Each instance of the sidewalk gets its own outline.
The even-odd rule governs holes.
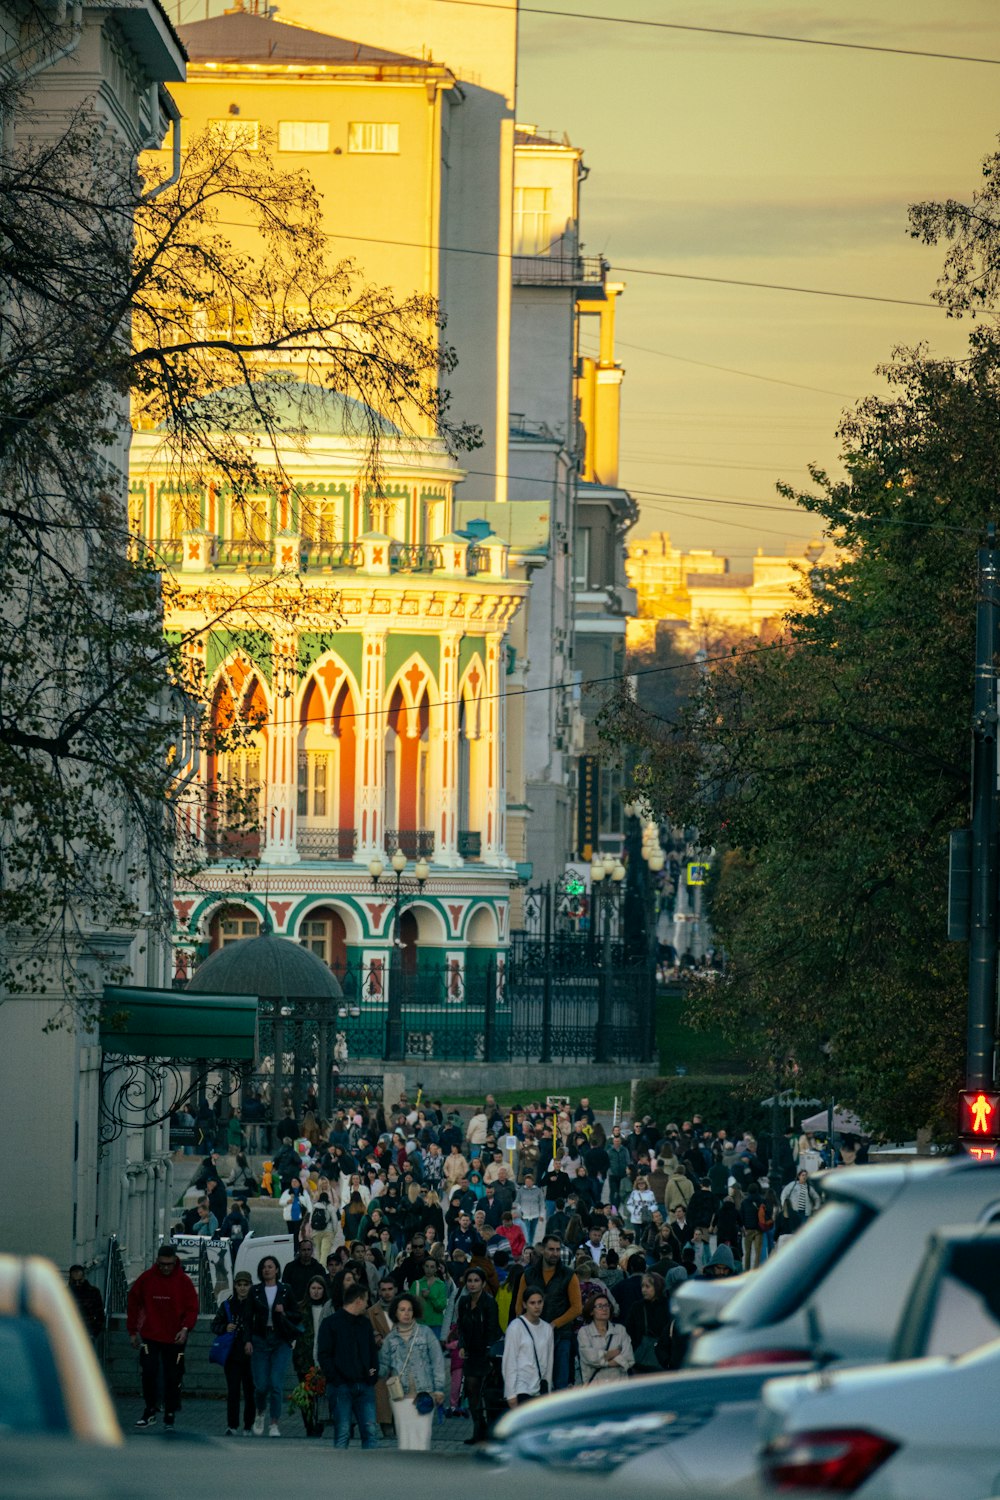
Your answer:
[[[176,1431],[215,1437],[232,1444],[236,1452],[250,1451],[255,1443],[276,1441],[265,1438],[225,1438],[226,1422],[225,1396],[223,1391],[218,1399],[185,1396],[176,1420]],[[464,1440],[472,1434],[472,1422],[464,1417],[434,1421],[431,1451],[443,1455],[448,1453],[467,1457],[475,1450],[464,1445]],[[153,1428],[136,1430],[135,1423],[142,1411],[141,1398],[138,1393],[133,1397],[114,1397],[119,1421],[127,1439],[138,1441],[162,1435],[165,1430],[160,1419]],[[300,1414],[286,1412],[280,1421],[282,1441],[291,1440],[311,1443],[312,1448],[332,1447],[333,1423],[328,1423],[323,1439],[307,1439]],[[397,1445],[394,1436],[382,1438],[382,1448],[395,1451]],[[361,1447],[356,1437],[350,1446]]]

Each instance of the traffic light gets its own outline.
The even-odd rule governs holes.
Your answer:
[[[971,1146],[979,1144],[993,1148],[1000,1139],[1000,1093],[981,1090],[966,1090],[959,1095],[959,1133],[965,1142]],[[992,1148],[989,1153],[991,1157],[996,1153]]]

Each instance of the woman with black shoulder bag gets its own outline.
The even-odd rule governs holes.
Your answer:
[[[253,1331],[250,1346],[255,1391],[256,1415],[253,1429],[255,1434],[263,1436],[266,1414],[270,1412],[269,1437],[281,1437],[279,1423],[283,1400],[283,1386],[291,1361],[292,1347],[302,1329],[298,1306],[287,1284],[280,1279],[280,1264],[274,1256],[264,1256],[258,1265],[259,1282],[252,1289]]]

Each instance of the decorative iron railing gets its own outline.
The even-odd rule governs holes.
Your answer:
[[[339,861],[350,861],[354,857],[357,841],[356,829],[326,828],[307,828],[299,827],[296,832],[296,846],[302,859],[320,862]]]
[[[457,843],[459,856],[469,859],[479,858],[481,854],[482,836],[480,831],[474,830],[459,830]]]
[[[435,833],[431,830],[411,830],[387,830],[385,836],[385,850],[390,856],[399,848],[408,859],[431,858],[435,848]]]
[[[105,1263],[104,1290],[105,1323],[101,1339],[101,1362],[106,1364],[110,1331],[110,1321],[113,1315],[123,1315],[127,1308],[128,1281],[117,1235],[112,1234],[109,1240]]]
[[[272,566],[273,561],[272,549],[269,543],[262,544],[255,542],[224,539],[218,543],[216,561],[217,567],[255,568]]]
[[[393,543],[390,548],[390,570],[396,573],[420,573],[431,572],[442,567],[443,561],[440,547],[428,544],[415,545],[399,543]]]
[[[603,286],[609,264],[601,256],[557,255],[515,255],[512,259],[512,280],[516,285]]]
[[[467,572],[470,577],[489,572],[491,563],[489,548],[474,545],[469,547],[467,554]]]
[[[363,549],[356,543],[328,544],[308,542],[303,542],[302,553],[302,567],[311,571],[325,570],[356,569],[361,566],[363,559]]]

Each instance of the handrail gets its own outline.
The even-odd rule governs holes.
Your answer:
[[[109,1241],[105,1265],[104,1299],[105,1321],[102,1335],[101,1362],[106,1363],[107,1358],[111,1316],[124,1313],[127,1308],[128,1280],[117,1234],[112,1234]]]

